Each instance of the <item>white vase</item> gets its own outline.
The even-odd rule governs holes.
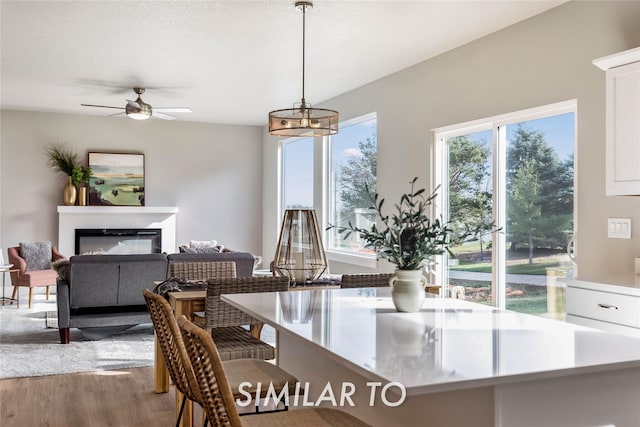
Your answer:
[[[392,300],[398,312],[416,312],[420,310],[424,300],[425,296],[426,277],[424,277],[421,270],[396,270],[389,282],[391,289]]]

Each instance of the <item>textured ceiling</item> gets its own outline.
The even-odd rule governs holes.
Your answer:
[[[124,106],[126,99],[134,99],[133,86],[147,87],[143,100],[155,107],[192,107],[192,114],[177,114],[178,120],[238,124],[265,125],[268,111],[288,107],[301,98],[301,52],[302,14],[293,7],[293,1],[126,1],[2,1],[0,5],[1,23],[1,107],[9,109],[103,115],[113,114],[114,110],[80,107],[81,103]],[[339,1],[320,0],[307,14],[306,98],[309,103],[317,104],[561,4],[563,1]]]

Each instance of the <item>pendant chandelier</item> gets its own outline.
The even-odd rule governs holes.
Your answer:
[[[303,19],[302,62],[302,98],[300,103],[294,103],[293,108],[287,109],[276,110],[269,113],[269,133],[273,135],[293,137],[311,137],[331,135],[338,133],[338,112],[333,110],[318,108],[312,108],[311,104],[306,102],[304,89],[305,77],[305,26],[306,8],[313,8],[313,3],[308,1],[298,1],[294,4],[297,9],[302,11]]]

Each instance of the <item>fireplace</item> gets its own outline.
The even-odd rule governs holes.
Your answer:
[[[176,227],[178,207],[130,206],[58,206],[59,221],[58,226],[58,250],[67,257],[77,253],[75,234],[75,229],[162,229],[161,253],[172,253],[177,252],[176,235]]]
[[[104,228],[102,229],[75,229],[75,254],[137,254],[162,253],[162,230],[157,228],[143,228],[139,229],[129,228]]]

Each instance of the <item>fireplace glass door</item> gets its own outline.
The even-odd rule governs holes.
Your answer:
[[[96,254],[116,254],[120,255],[131,254],[140,254],[161,253],[161,229],[148,229],[76,229],[75,236],[75,251],[76,255]]]

